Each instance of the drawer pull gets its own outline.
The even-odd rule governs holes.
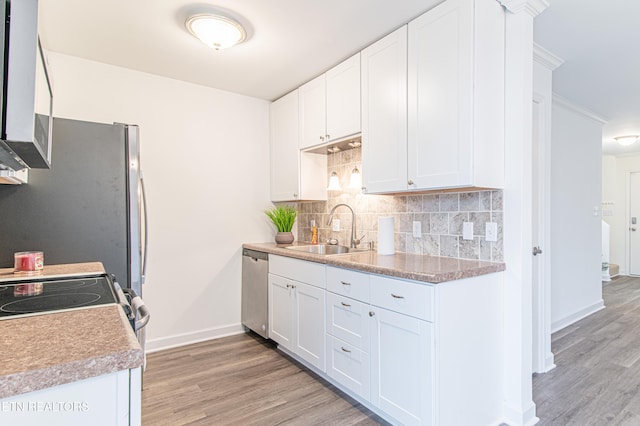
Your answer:
[[[369,316],[372,317],[376,314],[372,311],[369,311]]]
[[[341,305],[345,307],[351,307],[351,305],[344,302],[341,302]]]
[[[393,298],[400,299],[404,299],[404,296],[397,295],[392,293],[391,295]]]
[[[349,350],[343,347],[341,347],[342,351],[347,353],[351,353],[351,350]]]
[[[342,285],[350,286],[351,284],[351,283],[343,281],[340,281]]]

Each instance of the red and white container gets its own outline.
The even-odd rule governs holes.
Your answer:
[[[41,274],[44,267],[44,255],[42,251],[29,251],[27,252],[18,252],[14,253],[14,274],[30,275]]]

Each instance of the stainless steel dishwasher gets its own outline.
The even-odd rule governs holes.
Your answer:
[[[243,249],[242,268],[242,297],[241,320],[243,325],[265,338],[269,338],[268,315],[268,254],[263,252],[247,249]]]

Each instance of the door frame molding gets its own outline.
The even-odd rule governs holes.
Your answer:
[[[626,198],[625,203],[626,207],[625,212],[625,224],[626,232],[625,243],[625,247],[627,266],[627,274],[630,276],[640,276],[640,275],[631,273],[631,240],[629,231],[631,214],[630,210],[631,208],[630,204],[631,196],[631,174],[640,174],[640,170],[629,170],[626,174],[626,192],[625,196]]]
[[[534,317],[532,337],[533,341],[533,347],[532,372],[537,373],[547,372],[555,368],[554,357],[551,348],[551,233],[550,225],[551,207],[550,197],[551,179],[550,173],[551,167],[551,120],[553,99],[552,88],[552,72],[562,64],[564,61],[540,46],[534,43],[534,63],[544,67],[544,73],[533,71],[533,106],[538,112],[538,121],[531,124],[538,129],[539,141],[531,141],[538,144],[537,157],[533,158],[533,178],[537,177],[537,186],[539,190],[536,199],[532,199],[532,209],[536,209],[539,223],[533,238],[543,250],[542,256],[533,266],[537,271],[538,280],[532,282],[533,292],[533,307]]]

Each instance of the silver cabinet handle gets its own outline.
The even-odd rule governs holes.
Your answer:
[[[341,302],[341,305],[345,307],[351,307],[351,305],[343,302]]]
[[[376,314],[372,311],[369,311],[369,316],[372,317]]]
[[[391,295],[393,298],[400,299],[404,299],[404,296],[398,295],[392,293]]]
[[[542,249],[541,251],[540,247],[536,246],[537,247],[533,247],[533,251],[532,252],[533,256],[535,256],[542,253]]]
[[[351,283],[343,281],[340,281],[342,285],[349,286],[351,285]]]
[[[628,228],[631,230],[629,231],[636,231],[636,229],[637,228],[633,227]]]
[[[321,141],[324,141],[326,139],[322,136],[319,137]]]
[[[328,133],[326,136],[326,140],[330,140],[330,136]]]
[[[342,351],[347,353],[351,353],[351,350],[349,350],[343,347],[341,347]]]
[[[298,197],[298,193],[293,193],[293,197],[296,198]]]
[[[408,181],[408,185],[410,186],[415,184],[414,183],[413,180],[409,179]]]

